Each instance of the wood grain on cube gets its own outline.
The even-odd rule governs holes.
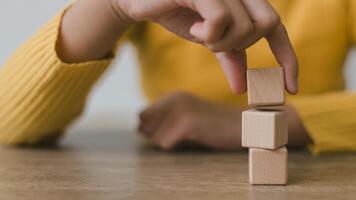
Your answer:
[[[284,79],[283,70],[280,66],[276,68],[271,68],[251,69],[247,71],[247,76],[248,98],[248,102],[250,106],[261,106],[282,105],[285,103],[284,90]]]
[[[283,147],[276,150],[267,150],[252,148],[249,149],[249,180],[250,184],[257,185],[286,185],[288,177],[288,152],[286,147]]]
[[[245,147],[259,148],[268,149],[276,149],[287,144],[288,140],[288,124],[287,115],[284,111],[280,110],[266,110],[250,109],[242,113],[242,146]]]

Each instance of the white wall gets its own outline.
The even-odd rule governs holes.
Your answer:
[[[89,109],[87,115],[92,115],[102,112],[115,112],[119,111],[126,112],[136,112],[145,105],[145,101],[140,92],[139,85],[137,67],[133,50],[129,47],[125,47],[123,52],[118,59],[118,61],[111,69],[100,83],[94,93],[89,105]],[[1,0],[0,13],[0,64],[2,64],[9,55],[27,38],[40,26],[53,16],[70,1],[66,0]],[[348,60],[347,65],[346,75],[348,79],[348,87],[352,89],[356,89],[356,51],[354,51]]]
[[[355,49],[351,51],[350,52],[346,61],[345,66],[346,67],[345,74],[347,82],[347,88],[350,90],[356,91],[356,49]]]

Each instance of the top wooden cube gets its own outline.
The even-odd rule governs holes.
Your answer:
[[[251,69],[247,71],[247,76],[248,98],[248,104],[251,106],[273,106],[282,105],[285,103],[284,90],[284,75],[283,70],[280,66],[276,68],[269,68],[255,69]]]

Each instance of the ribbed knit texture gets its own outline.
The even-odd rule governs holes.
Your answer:
[[[56,43],[58,36],[61,19],[63,14],[62,13],[42,28],[20,48],[15,52],[0,71],[0,143],[9,144],[34,144],[40,142],[49,135],[57,137],[55,134],[61,134],[71,121],[80,115],[85,105],[86,98],[94,84],[103,73],[111,61],[111,59],[99,61],[76,64],[68,64],[64,63],[57,57],[56,50]]]
[[[341,151],[356,151],[356,94],[344,92],[337,92],[321,95],[315,95],[303,97],[299,97],[289,100],[288,103],[292,105],[296,109],[302,120],[304,125],[315,144],[309,146],[312,153],[316,155],[322,152]]]

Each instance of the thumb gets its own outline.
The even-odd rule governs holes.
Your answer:
[[[246,81],[247,59],[246,51],[244,50],[237,51],[235,50],[230,50],[232,51],[225,52],[221,52],[215,53],[216,56],[228,80],[230,87],[234,93],[239,94],[243,94],[246,90],[247,86]]]

